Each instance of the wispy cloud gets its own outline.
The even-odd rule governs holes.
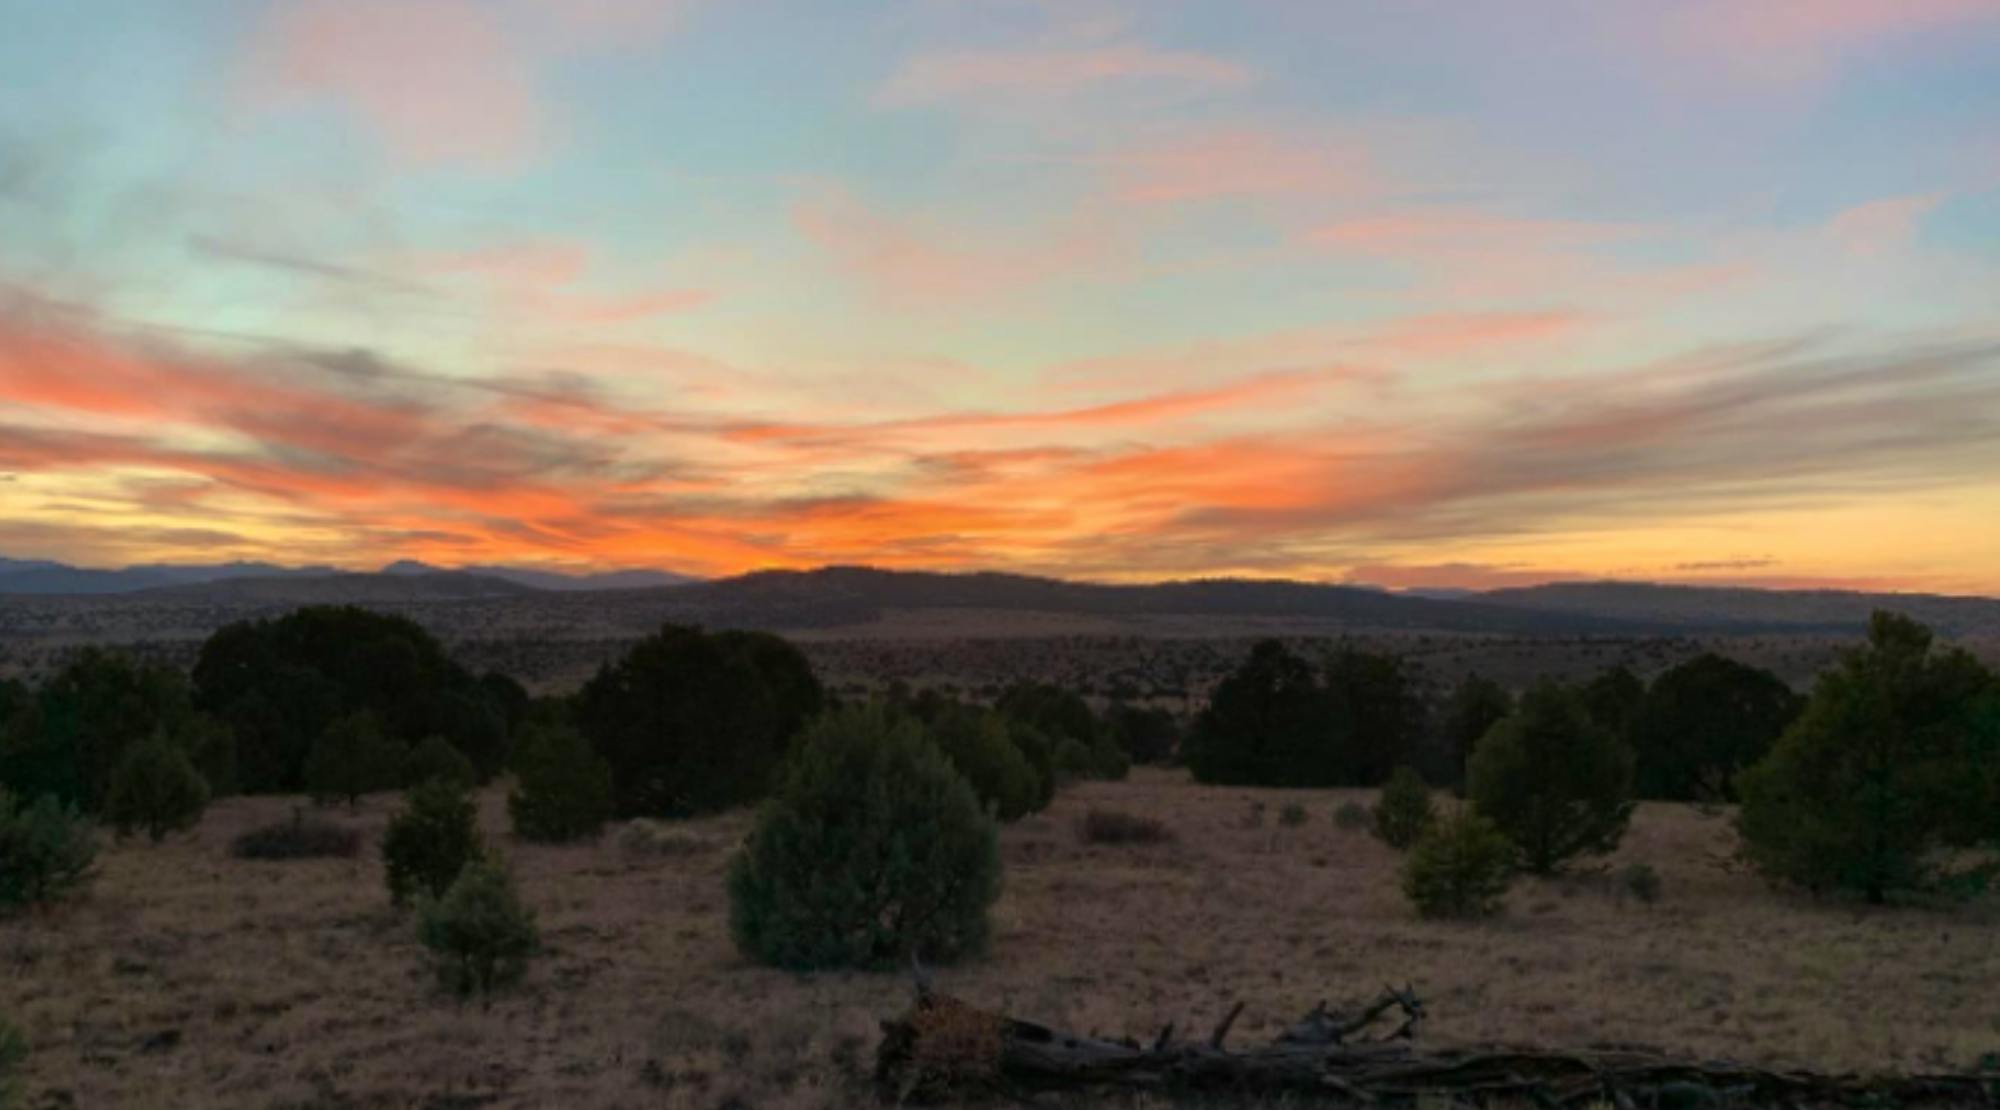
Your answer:
[[[1668,45],[1726,66],[1730,76],[1739,80],[1796,82],[1821,80],[1848,54],[1871,43],[1971,24],[2000,22],[2000,10],[1987,0],[1772,0],[1746,4],[1735,0],[1694,0],[1650,10],[1648,19],[1657,19]]]
[[[1002,298],[1049,283],[1101,280],[1127,261],[1131,249],[1115,224],[1096,213],[1078,213],[1055,225],[1030,229],[1024,234],[991,227],[974,227],[920,214],[891,214],[871,208],[845,192],[829,192],[795,205],[792,215],[795,227],[836,265],[885,302],[899,306],[963,305]]]
[[[1205,53],[1164,49],[1135,43],[1086,46],[934,51],[912,58],[884,83],[875,95],[878,105],[903,106],[959,98],[1023,95],[1041,97],[1073,94],[1099,86],[1156,83],[1172,86],[1237,86],[1251,82],[1254,73],[1243,65]]]
[[[445,0],[291,0],[270,6],[250,36],[239,95],[248,110],[260,112],[328,106],[361,119],[405,163],[466,163],[503,168],[520,167],[560,124],[540,88],[543,67],[572,53],[629,47],[656,39],[677,25],[688,3],[672,0]]]

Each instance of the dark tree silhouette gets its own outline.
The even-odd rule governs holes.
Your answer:
[[[1492,726],[1512,711],[1513,699],[1506,689],[1495,682],[1475,673],[1467,676],[1455,687],[1446,702],[1442,715],[1442,729],[1445,745],[1455,756],[1455,769],[1459,782],[1464,782],[1465,769],[1476,744]]]
[[[1204,782],[1243,785],[1329,786],[1338,780],[1340,748],[1348,734],[1348,722],[1337,716],[1311,665],[1275,639],[1258,643],[1243,664],[1219,684],[1184,745],[1184,756],[1195,777]]]
[[[1641,703],[1630,733],[1637,760],[1637,794],[1644,798],[1691,801],[1734,801],[1733,779],[1740,770],[1761,760],[1803,707],[1803,700],[1774,674],[1708,652],[1658,675]]]
[[[823,694],[804,657],[780,638],[740,632],[711,637],[698,628],[670,625],[636,644],[624,658],[601,669],[578,694],[575,705],[576,725],[612,767],[618,814],[678,817],[716,811],[760,799],[772,789],[798,727],[817,710]]]
[[[434,637],[412,621],[351,606],[306,606],[277,619],[239,622],[218,630],[204,645],[193,671],[197,706],[227,721],[236,732],[238,770],[246,792],[298,791],[304,785],[305,764],[313,743],[335,720],[359,712],[371,713],[389,738],[406,748],[431,735],[439,735],[469,757],[483,778],[504,764],[509,715],[517,705],[512,692],[496,682],[479,680],[449,658]]]
[[[1422,708],[1401,659],[1393,656],[1349,650],[1330,656],[1324,670],[1324,686],[1334,714],[1347,722],[1346,742],[1340,748],[1336,785],[1370,787],[1384,784],[1395,767],[1411,758],[1422,730]]]
[[[185,745],[197,722],[185,678],[170,668],[140,663],[121,653],[89,647],[78,654],[27,702],[20,705],[0,736],[0,781],[27,798],[49,793],[90,813],[102,812],[117,765],[129,750],[161,733]]]
[[[1116,740],[1134,764],[1162,764],[1172,759],[1180,734],[1180,727],[1174,715],[1167,710],[1118,702],[1110,706],[1105,714],[1102,727]]]
[[[1603,671],[1582,685],[1579,692],[1586,710],[1594,720],[1618,738],[1629,742],[1630,732],[1648,688],[1629,668],[1619,665]]]

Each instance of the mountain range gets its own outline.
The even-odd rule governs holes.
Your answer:
[[[79,567],[47,560],[17,560],[0,557],[0,595],[108,595],[254,579],[265,584],[254,589],[276,593],[269,580],[345,579],[369,577],[368,573],[343,571],[327,565],[291,567],[259,562],[232,562],[212,564],[144,564],[114,569]],[[385,566],[377,574],[405,577],[446,573],[498,580],[538,590],[563,591],[677,586],[699,581],[691,576],[653,570],[630,570],[594,573],[574,573],[542,568],[490,565],[445,568],[403,559]]]
[[[648,569],[587,575],[489,564],[449,569],[407,560],[370,573],[252,563],[138,566],[109,571],[0,558],[0,595],[94,595],[103,602],[269,609],[316,603],[380,604],[512,602],[554,614],[579,612],[577,603],[617,615],[619,622],[693,621],[719,627],[822,628],[868,624],[889,614],[928,611],[1062,614],[1142,623],[1168,617],[1242,621],[1299,620],[1332,627],[1429,630],[1516,635],[1591,635],[1707,633],[1853,633],[1879,608],[1902,611],[1951,636],[2000,636],[2000,599],[1936,595],[1758,589],[1615,582],[1564,583],[1487,591],[1394,592],[1374,587],[1299,581],[1211,579],[1124,586],[1001,573],[935,573],[844,566],[805,571],[762,571],[709,581]]]

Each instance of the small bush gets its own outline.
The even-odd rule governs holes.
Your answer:
[[[1397,767],[1383,788],[1371,815],[1374,835],[1396,850],[1406,850],[1416,843],[1435,822],[1436,818],[1428,787],[1419,774],[1409,767]]]
[[[1037,770],[1009,734],[1006,720],[995,712],[956,706],[942,713],[930,727],[931,737],[973,789],[982,803],[1002,821],[1012,822],[1044,806]]]
[[[424,739],[411,749],[402,761],[402,786],[413,787],[434,779],[441,779],[468,789],[478,784],[478,774],[471,760],[443,737],[434,735]]]
[[[1304,825],[1308,819],[1307,809],[1300,803],[1289,803],[1282,808],[1279,815],[1279,825],[1286,827],[1296,827]]]
[[[1065,737],[1056,741],[1053,758],[1056,780],[1060,787],[1099,777],[1097,757],[1090,747],[1080,740]]]
[[[1484,918],[1498,912],[1512,876],[1513,846],[1488,819],[1471,812],[1463,812],[1435,824],[1414,845],[1402,869],[1402,888],[1423,918]]]
[[[231,852],[236,858],[262,860],[283,860],[321,858],[352,858],[358,854],[361,838],[358,831],[317,819],[307,820],[301,811],[295,810],[291,821],[273,823],[241,834],[232,841]]]
[[[1030,812],[1038,812],[1046,808],[1054,798],[1057,786],[1057,774],[1055,764],[1056,741],[1050,736],[1026,721],[1011,717],[1005,717],[1009,737],[1034,772],[1036,789]]]
[[[1085,844],[1144,844],[1169,842],[1174,839],[1173,830],[1157,819],[1117,811],[1091,808],[1076,821],[1079,838]]]
[[[385,734],[377,719],[370,713],[358,713],[335,720],[313,744],[305,766],[306,789],[316,804],[328,804],[339,799],[352,807],[363,794],[394,788],[401,779],[404,753],[399,744]]]
[[[1624,895],[1628,895],[1643,904],[1650,905],[1657,903],[1662,895],[1662,881],[1656,869],[1646,863],[1633,863],[1620,870],[1617,875],[1618,890]]]
[[[613,810],[613,787],[611,766],[599,756],[580,732],[566,725],[540,725],[531,727],[523,737],[516,755],[517,782],[507,801],[514,832],[526,840],[557,843],[596,837]]]
[[[195,827],[208,803],[209,789],[185,751],[160,735],[126,750],[114,771],[105,804],[105,816],[122,838],[141,828],[153,843],[159,843],[169,833]]]
[[[484,854],[476,826],[476,807],[471,795],[451,784],[434,780],[408,791],[406,808],[391,820],[385,832],[383,850],[388,888],[394,905],[406,905],[418,894],[442,895],[456,879],[464,866]]]
[[[56,900],[81,888],[88,880],[96,858],[97,842],[91,823],[77,810],[46,794],[30,805],[0,787],[0,914]]]
[[[4,1020],[0,1018],[0,1108],[13,1107],[19,1093],[18,1077],[23,1068],[28,1052],[27,1042],[20,1031]]]
[[[1373,817],[1369,808],[1356,801],[1351,800],[1342,803],[1333,813],[1333,824],[1343,832],[1353,832],[1370,828],[1373,824]]]
[[[496,862],[475,859],[465,865],[441,898],[423,898],[419,903],[418,940],[430,951],[441,983],[459,996],[482,994],[517,983],[525,973],[527,962],[540,946],[533,913],[520,902],[509,873]]]
[[[729,874],[731,929],[740,951],[759,962],[795,969],[902,964],[915,954],[930,962],[947,962],[982,950],[988,935],[988,911],[999,892],[1001,872],[996,823],[985,814],[971,788],[913,720],[892,718],[879,706],[835,710],[808,728],[778,794],[765,807]]]

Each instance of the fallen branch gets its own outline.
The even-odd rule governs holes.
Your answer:
[[[902,1018],[884,1022],[876,1069],[877,1088],[887,1102],[958,1100],[980,1094],[1020,1097],[1043,1091],[1150,1091],[1167,1095],[1224,1090],[1323,1097],[1335,1101],[1408,1105],[1420,1098],[1473,1106],[1504,1102],[1556,1108],[1600,1104],[1624,1110],[1738,1106],[2000,1107],[2000,1073],[1900,1076],[1835,1075],[1764,1068],[1725,1061],[1695,1061],[1635,1050],[1564,1051],[1494,1046],[1419,1048],[1413,1043],[1425,1010],[1412,989],[1391,990],[1351,1012],[1333,1011],[1323,1002],[1267,1045],[1230,1052],[1222,1043],[1244,1007],[1238,1002],[1204,1040],[1174,1040],[1170,1023],[1151,1044],[1082,1036],[984,1011],[920,984],[915,1006]],[[1392,1014],[1402,1020],[1380,1037],[1363,1034]]]

